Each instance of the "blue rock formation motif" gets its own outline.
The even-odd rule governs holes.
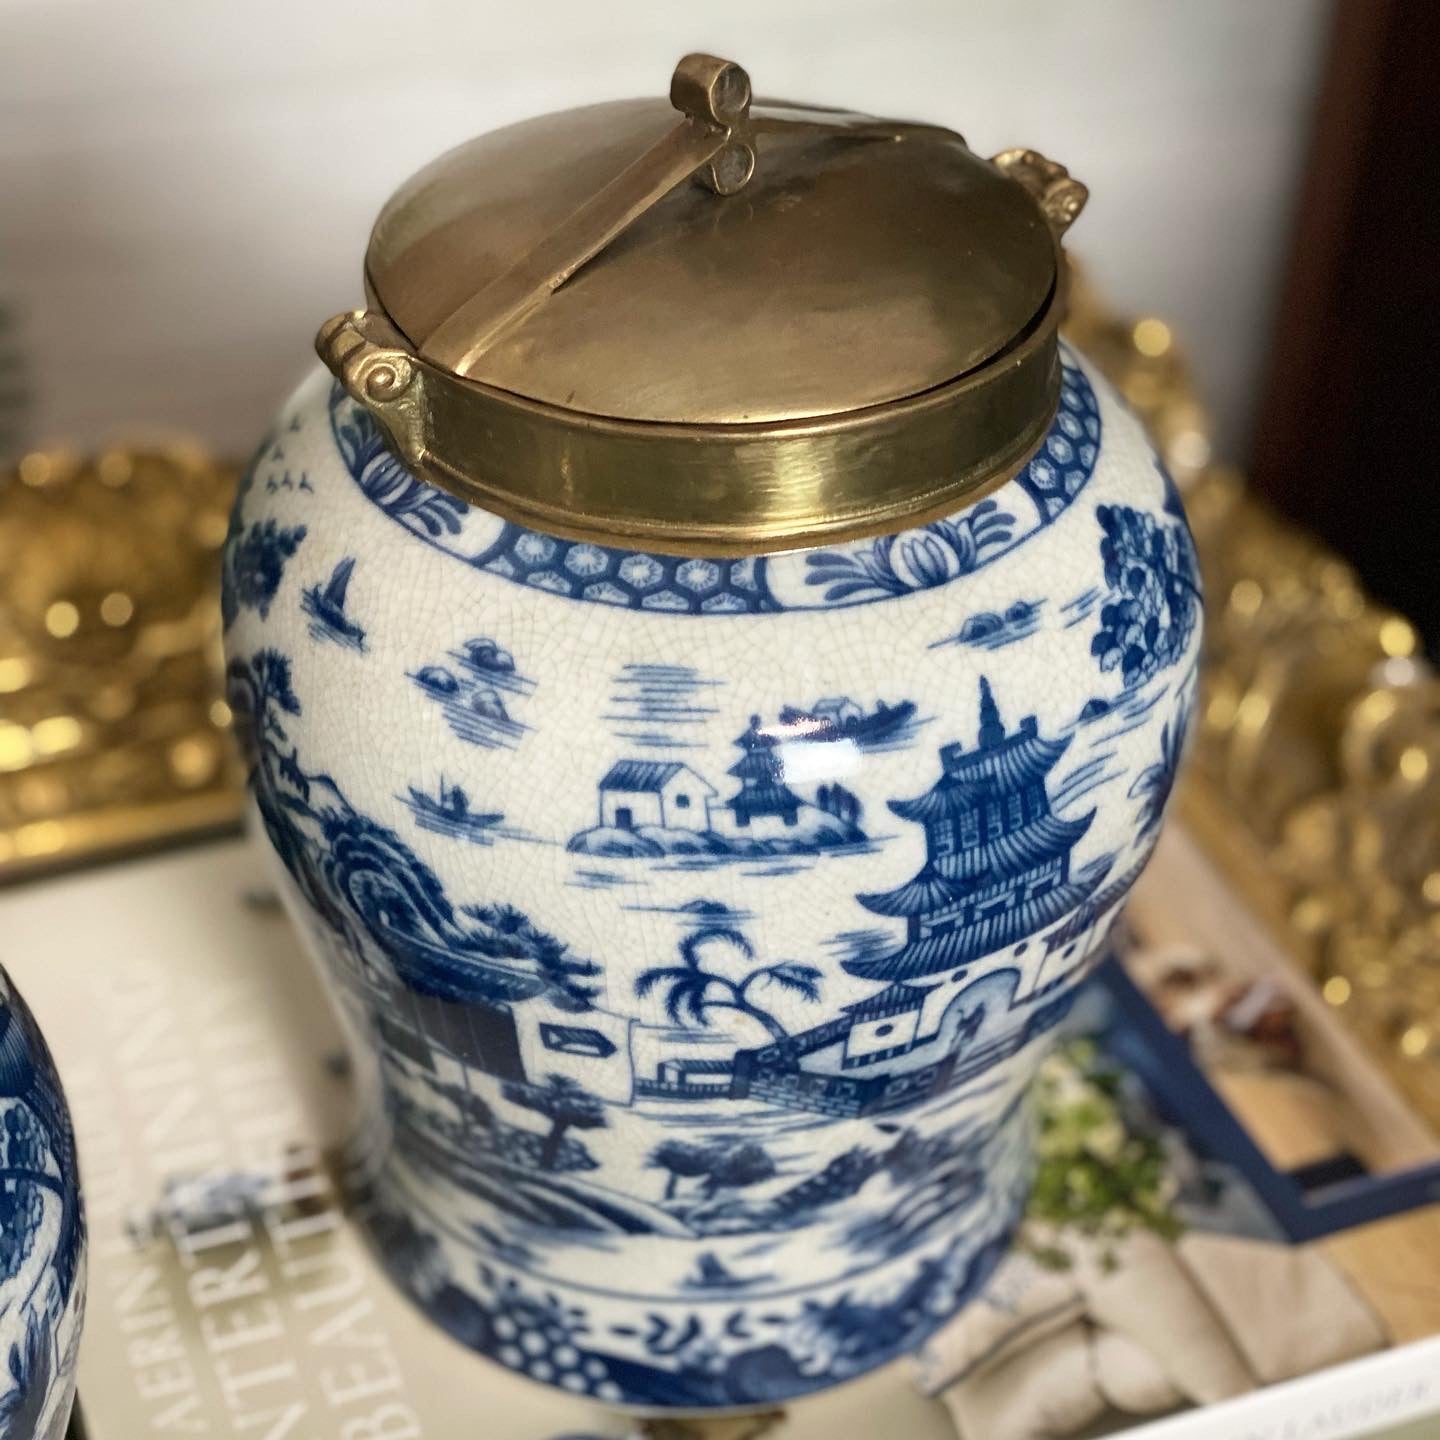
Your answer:
[[[305,770],[285,728],[286,717],[300,717],[302,706],[292,687],[290,659],[268,648],[228,666],[228,696],[250,761],[252,786],[268,836],[305,898],[343,934],[364,934],[401,983],[419,994],[456,1002],[502,1005],[544,995],[581,1009],[588,1006],[593,990],[587,979],[599,972],[594,962],[580,959],[509,906],[455,906],[435,872],[394,832],[356,809],[329,775]]]
[[[1003,612],[979,611],[967,617],[959,631],[931,644],[932,649],[951,644],[965,645],[987,650],[997,650],[1029,637],[1039,628],[1043,600],[1029,601],[1021,599],[1011,603]]]
[[[60,1440],[68,1420],[83,1299],[85,1231],[73,1134],[59,1081],[41,1035],[4,973],[0,970],[0,1361],[0,1440]]]
[[[513,717],[504,697],[527,698],[535,689],[534,683],[519,672],[512,654],[490,637],[474,637],[447,656],[449,664],[428,664],[409,674],[412,681],[423,694],[440,706],[453,733],[460,739],[483,748],[515,748],[530,727]]]
[[[803,593],[780,599],[771,580],[774,561],[761,557],[730,559],[667,556],[563,539],[514,524],[478,520],[462,503],[410,475],[391,454],[374,419],[337,385],[330,391],[329,414],[335,445],[352,480],[372,503],[418,538],[478,569],[566,598],[629,609],[685,615],[761,614],[885,600],[950,583],[1010,552],[1050,525],[1079,495],[1095,470],[1100,448],[1100,415],[1094,390],[1078,366],[1066,360],[1057,415],[1038,454],[1017,474],[1015,482],[1035,512],[1024,520],[985,499],[962,514],[901,534],[806,554]]]

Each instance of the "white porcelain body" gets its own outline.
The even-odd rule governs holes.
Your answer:
[[[0,1440],[61,1440],[66,1431],[75,1395],[76,1365],[84,1311],[86,1238],[71,1120],[52,1059],[32,1015],[5,972],[0,968]]]
[[[581,546],[520,530],[413,481],[381,445],[370,419],[317,372],[287,406],[242,487],[226,557],[226,611],[232,705],[254,747],[256,796],[354,1036],[366,1120],[356,1146],[356,1193],[395,1279],[458,1338],[522,1374],[612,1403],[685,1409],[763,1404],[846,1379],[918,1343],[975,1289],[1017,1223],[1029,1177],[1023,1096],[1050,1030],[1095,959],[1157,835],[1193,694],[1200,608],[1193,554],[1177,498],[1133,418],[1084,361],[1067,352],[1065,398],[1046,447],[1017,479],[949,521],[897,537],[750,561],[684,561]]]

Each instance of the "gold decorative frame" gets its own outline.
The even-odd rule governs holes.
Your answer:
[[[1179,801],[1181,815],[1357,1033],[1371,1046],[1421,1113],[1440,1119],[1440,683],[1421,657],[1414,627],[1368,598],[1347,564],[1276,517],[1210,456],[1209,423],[1169,328],[1157,318],[1122,319],[1109,312],[1077,276],[1067,330],[1143,417],[1186,495],[1206,581],[1208,625],[1199,722]],[[242,809],[242,775],[228,738],[222,687],[217,558],[237,471],[188,448],[111,451],[85,462],[57,453],[30,454],[0,480],[0,883],[236,825]]]
[[[1082,282],[1076,285],[1068,333],[1107,374],[1146,422],[1183,491],[1200,554],[1206,597],[1206,630],[1198,724],[1178,797],[1180,816],[1320,987],[1324,997],[1368,1045],[1421,1114],[1440,1124],[1440,686],[1411,623],[1370,599],[1347,563],[1281,519],[1246,490],[1241,476],[1210,461],[1209,423],[1169,327],[1156,318],[1124,320],[1108,312]]]
[[[106,858],[145,846],[197,836],[239,823],[244,776],[228,737],[220,638],[218,555],[237,478],[234,468],[216,463],[197,449],[178,445],[165,449],[114,449],[87,461],[59,452],[29,454],[0,479],[0,882],[22,880],[57,867]]]

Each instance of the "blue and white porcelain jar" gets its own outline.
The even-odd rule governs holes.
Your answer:
[[[1084,358],[1057,344],[1061,233],[1084,190],[1032,151],[980,161],[949,131],[756,104],[736,68],[693,56],[677,72],[678,129],[663,105],[631,101],[520,125],[455,151],[400,192],[381,216],[366,264],[371,310],[331,321],[319,341],[327,363],[287,404],[242,485],[225,560],[231,706],[250,747],[257,806],[353,1036],[362,1102],[353,1180],[359,1213],[398,1284],[453,1335],[516,1373],[618,1406],[699,1409],[765,1405],[848,1379],[918,1344],[978,1287],[1018,1222],[1031,1173],[1024,1105],[1029,1079],[1156,841],[1193,698],[1201,610],[1195,559],[1178,498],[1135,421]]]
[[[75,1393],[75,1374],[85,1295],[85,1229],[71,1121],[50,1054],[32,1016],[6,973],[0,968],[0,1363],[0,1440],[61,1440],[69,1421]]]

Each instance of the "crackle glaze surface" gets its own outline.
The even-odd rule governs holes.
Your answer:
[[[76,1360],[84,1307],[85,1232],[73,1135],[68,1110],[49,1052],[29,1011],[5,972],[0,968],[0,1440],[59,1440],[64,1435],[74,1398]]]
[[[417,482],[389,455],[368,416],[318,373],[301,388],[262,447],[238,499],[225,568],[231,708],[251,742],[257,804],[354,1033],[367,1121],[355,1147],[355,1188],[395,1280],[454,1335],[518,1373],[611,1403],[695,1408],[765,1404],[848,1378],[920,1342],[979,1285],[1018,1219],[1029,1177],[1023,1094],[1050,1031],[1096,956],[1157,836],[1192,698],[1201,604],[1193,553],[1177,497],[1128,413],[1081,359],[1066,353],[1064,400],[1045,447],[1016,480],[953,518],[900,536],[744,562],[673,559],[567,542],[504,523]]]

